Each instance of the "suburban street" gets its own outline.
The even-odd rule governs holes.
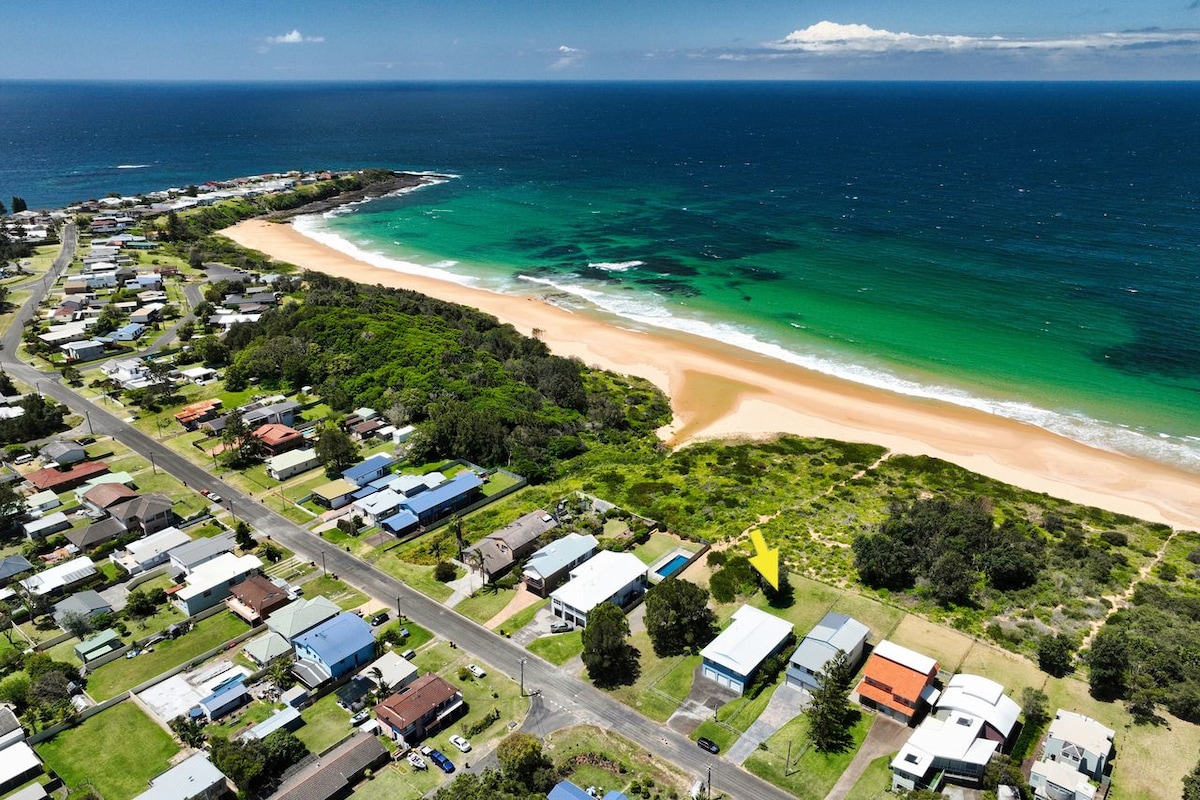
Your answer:
[[[719,757],[709,755],[689,739],[645,717],[583,681],[409,587],[401,581],[361,561],[274,512],[132,426],[107,409],[80,396],[61,383],[57,372],[43,372],[16,359],[24,321],[35,312],[48,282],[44,282],[17,315],[16,321],[4,334],[0,362],[11,376],[28,384],[85,418],[93,434],[110,436],[185,482],[190,487],[219,493],[232,514],[306,559],[321,565],[353,585],[516,680],[523,676],[524,689],[540,691],[538,712],[564,711],[581,722],[595,724],[619,733],[654,754],[670,760],[700,780],[712,769],[712,792],[746,800],[787,800],[791,795]],[[69,264],[75,249],[74,225],[70,223],[63,231],[63,252],[50,272],[56,279]]]

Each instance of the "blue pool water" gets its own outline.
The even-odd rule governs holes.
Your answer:
[[[689,556],[680,554],[674,557],[655,572],[664,579],[670,577],[680,570],[689,560]]]

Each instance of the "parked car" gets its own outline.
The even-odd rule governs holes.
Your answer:
[[[220,504],[222,501],[222,497],[218,494],[210,492],[207,496],[211,503],[216,504]]]
[[[429,756],[430,760],[434,762],[443,772],[448,774],[455,772],[455,766],[451,760],[437,750],[432,750]]]
[[[380,611],[371,618],[370,622],[373,627],[376,627],[388,621],[389,617],[389,613],[386,611]]]
[[[415,751],[409,751],[405,759],[415,768],[419,770],[425,770],[428,768],[427,763],[423,757]]]
[[[471,744],[464,738],[457,735],[451,735],[449,738],[450,743],[461,752],[465,753],[471,751]]]
[[[697,741],[697,745],[703,749],[711,753],[716,754],[720,752],[720,747],[714,742],[712,740],[705,737],[700,737]]]
[[[363,709],[353,715],[350,719],[350,725],[357,725],[367,720],[370,715],[369,709]]]
[[[569,632],[574,629],[572,624],[564,621],[554,622],[550,627],[551,633],[564,633]]]
[[[401,657],[405,659],[410,661],[415,658],[416,652],[412,649],[408,649],[401,653]]]
[[[475,663],[469,663],[467,666],[468,671],[477,678],[482,678],[488,673]]]

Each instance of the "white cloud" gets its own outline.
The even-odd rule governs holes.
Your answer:
[[[318,43],[326,41],[323,36],[304,36],[298,29],[294,29],[289,32],[282,35],[267,37],[268,44],[289,44]]]
[[[558,58],[548,66],[548,70],[561,70],[571,68],[579,65],[588,54],[586,50],[575,48],[565,45],[560,45],[555,52],[559,54]]]
[[[1075,36],[1051,38],[1009,38],[998,36],[983,36],[936,34],[916,34],[878,29],[862,24],[850,24],[822,21],[806,28],[793,31],[782,39],[765,43],[763,48],[774,53],[789,52],[823,54],[865,54],[897,52],[1008,51],[1014,50],[1069,51],[1134,48],[1148,48],[1200,44],[1200,31],[1186,30],[1152,30],[1083,34]],[[732,60],[745,60],[753,55],[732,53],[722,57]]]

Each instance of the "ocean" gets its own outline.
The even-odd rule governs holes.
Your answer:
[[[1082,442],[1200,471],[1200,147],[1200,84],[966,84],[822,83],[244,85],[0,83],[0,196],[21,195],[34,207],[290,168],[380,166],[450,175],[435,186],[298,221],[303,232],[374,263],[505,292],[534,295],[579,311],[599,310],[631,327],[660,326],[715,338],[844,378],[916,396],[942,399],[1044,427]]]

